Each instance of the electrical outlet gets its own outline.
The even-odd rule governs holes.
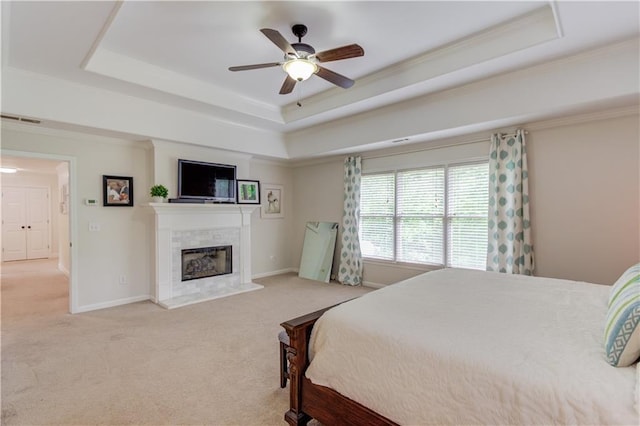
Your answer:
[[[276,260],[276,256],[274,255],[272,255],[269,257],[272,262],[275,262]]]
[[[119,284],[122,285],[126,285],[127,283],[127,277],[125,275],[121,275],[119,278]]]
[[[97,232],[101,230],[101,227],[99,223],[89,222],[89,231],[92,232]]]

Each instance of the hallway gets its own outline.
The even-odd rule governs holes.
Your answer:
[[[1,295],[2,321],[3,325],[14,320],[25,319],[25,317],[34,317],[47,316],[54,313],[63,314],[69,312],[69,291],[68,278],[57,267],[58,259],[43,259],[39,260],[6,262],[2,263],[0,275],[1,279]]]

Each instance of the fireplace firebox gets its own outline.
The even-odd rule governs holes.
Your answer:
[[[210,277],[219,275],[232,274],[232,245],[225,246],[205,247],[200,248],[184,249],[181,250],[182,256],[182,281],[185,281]]]

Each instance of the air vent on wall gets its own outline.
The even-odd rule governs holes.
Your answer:
[[[16,121],[30,123],[35,124],[39,124],[42,122],[39,120],[29,118],[13,116],[2,114],[0,117],[4,119],[14,120]]]

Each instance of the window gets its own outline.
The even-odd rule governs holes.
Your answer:
[[[361,182],[360,233],[361,249],[364,257],[401,262],[479,269],[485,269],[487,244],[488,178],[488,162],[469,164],[460,164],[386,173],[364,175]]]

